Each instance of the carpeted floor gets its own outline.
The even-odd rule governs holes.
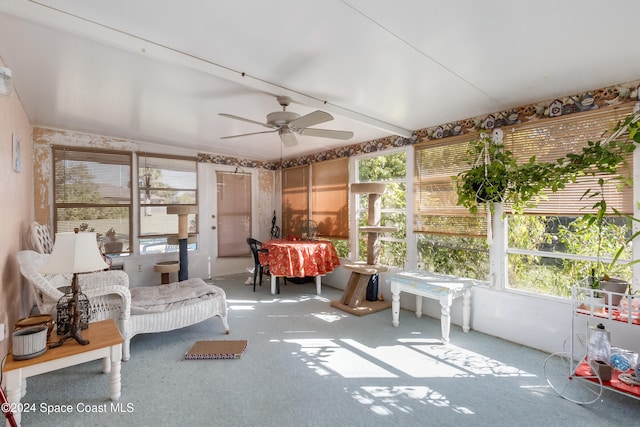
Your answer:
[[[122,365],[122,396],[118,406],[108,401],[109,377],[101,373],[101,362],[93,362],[31,378],[23,401],[35,407],[35,412],[22,414],[24,426],[283,426],[562,426],[640,425],[640,404],[632,398],[606,391],[599,402],[579,406],[562,398],[547,386],[542,367],[547,354],[475,332],[463,333],[458,326],[452,325],[450,345],[441,344],[439,320],[423,317],[419,319],[411,312],[401,311],[399,328],[392,327],[390,309],[359,318],[331,307],[329,302],[340,298],[341,292],[324,286],[322,297],[315,296],[315,284],[281,286],[281,295],[271,296],[267,285],[253,293],[251,286],[245,285],[246,274],[214,280],[227,291],[231,334],[224,335],[220,319],[212,319],[197,325],[172,332],[138,335],[131,342],[131,360]],[[247,340],[247,347],[241,358],[224,360],[184,360],[184,354],[196,340]],[[72,405],[72,414],[46,413],[45,409],[59,410],[62,405]],[[102,408],[105,412],[79,412]]]

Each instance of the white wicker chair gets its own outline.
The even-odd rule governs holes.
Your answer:
[[[40,224],[35,221],[30,225],[29,236],[29,242],[30,248],[39,253],[46,254],[51,253],[53,248],[54,243],[49,226]]]
[[[123,347],[123,360],[128,360],[130,356],[130,339],[137,334],[168,331],[192,325],[216,316],[220,317],[226,333],[230,333],[227,318],[226,295],[223,289],[210,284],[211,294],[206,298],[197,298],[162,307],[161,311],[153,312],[146,301],[143,314],[132,314],[132,305],[136,313],[136,303],[144,303],[132,298],[128,276],[124,271],[108,270],[99,272],[79,275],[79,284],[82,292],[88,297],[90,305],[90,322],[114,318],[125,341]],[[46,261],[48,254],[43,254],[30,250],[19,251],[17,257],[21,273],[27,280],[30,285],[40,313],[55,315],[57,302],[65,294],[60,290],[71,285],[71,274],[43,275],[39,271]],[[201,281],[201,279],[189,279],[193,281]]]

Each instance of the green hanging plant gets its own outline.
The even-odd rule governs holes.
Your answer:
[[[603,173],[615,174],[620,166],[624,164],[628,155],[636,149],[636,143],[640,143],[640,110],[630,115],[618,124],[603,140],[594,142],[589,141],[579,154],[570,153],[554,162],[537,162],[535,155],[523,163],[519,163],[511,151],[507,150],[501,142],[496,142],[486,133],[480,134],[479,138],[471,141],[467,155],[471,168],[455,176],[458,205],[464,206],[472,213],[477,213],[479,206],[486,206],[493,213],[495,203],[509,203],[514,211],[520,212],[526,207],[535,205],[546,191],[556,192],[582,176]],[[606,211],[606,205],[595,203],[594,208],[599,211],[603,207]],[[629,181],[625,177],[619,176],[620,182]],[[595,197],[589,191],[583,197]]]
[[[522,212],[525,207],[534,206],[546,191],[556,192],[564,188],[568,183],[575,182],[582,176],[595,176],[599,173],[609,173],[621,185],[631,185],[631,179],[617,172],[624,166],[628,157],[640,143],[640,111],[636,111],[621,121],[609,132],[605,133],[601,141],[589,141],[579,153],[570,153],[552,162],[537,162],[535,156],[523,163],[519,163],[510,151],[505,149],[504,144],[495,142],[487,134],[481,134],[479,138],[470,142],[470,147],[467,154],[472,168],[455,176],[458,205],[464,206],[472,213],[477,213],[480,206],[485,206],[490,213],[494,213],[494,203],[510,203],[514,212]],[[601,250],[601,236],[606,215],[611,213],[625,217],[631,222],[640,220],[629,215],[625,215],[608,206],[604,194],[605,179],[599,178],[598,185],[585,191],[581,198],[594,201],[590,211],[583,215],[583,219],[588,227],[597,227],[599,237],[598,244],[598,258]],[[597,270],[592,273],[592,286],[598,286],[601,277],[604,281],[618,269],[617,262],[627,246],[640,234],[640,230],[621,243],[612,261],[606,264],[598,261]],[[625,268],[640,262],[640,258],[624,265]]]
[[[469,159],[475,159],[473,167],[455,176],[458,204],[464,206],[472,213],[477,213],[479,206],[486,205],[493,212],[495,203],[511,203],[516,210],[520,210],[533,199],[539,196],[542,191],[551,185],[557,185],[554,165],[543,163],[537,163],[534,156],[527,163],[519,164],[511,151],[507,150],[501,142],[496,142],[489,135],[482,133],[479,138],[470,142],[470,147],[467,153]]]

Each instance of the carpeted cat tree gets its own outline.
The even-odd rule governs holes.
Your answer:
[[[384,301],[379,291],[376,301],[370,301],[365,298],[371,277],[382,272],[388,271],[388,267],[380,264],[380,242],[379,237],[380,233],[397,231],[397,227],[384,227],[380,225],[382,195],[386,189],[386,183],[353,183],[351,187],[351,192],[357,194],[368,194],[368,213],[367,226],[360,227],[360,232],[367,232],[367,264],[357,262],[344,265],[343,267],[351,271],[350,279],[344,291],[340,301],[332,301],[331,306],[356,315],[364,315],[390,308],[392,303]]]

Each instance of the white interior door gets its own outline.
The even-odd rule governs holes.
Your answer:
[[[252,177],[250,173],[236,170],[232,172],[216,170],[217,194],[217,247],[218,257],[242,257],[250,254],[249,247],[245,239],[252,236]]]
[[[247,266],[253,263],[247,261],[251,256],[246,240],[256,226],[255,221],[255,200],[254,192],[256,178],[253,170],[244,171],[233,166],[209,164],[203,166],[202,179],[206,182],[202,205],[206,212],[202,213],[203,221],[200,226],[206,228],[206,249],[210,255],[210,267],[212,276],[218,276],[246,272]],[[226,203],[230,203],[232,195],[236,204],[230,211],[238,210],[237,215],[231,214]],[[247,206],[250,213],[248,219],[246,214]],[[225,248],[221,251],[221,244]],[[238,186],[241,182],[244,186]]]

